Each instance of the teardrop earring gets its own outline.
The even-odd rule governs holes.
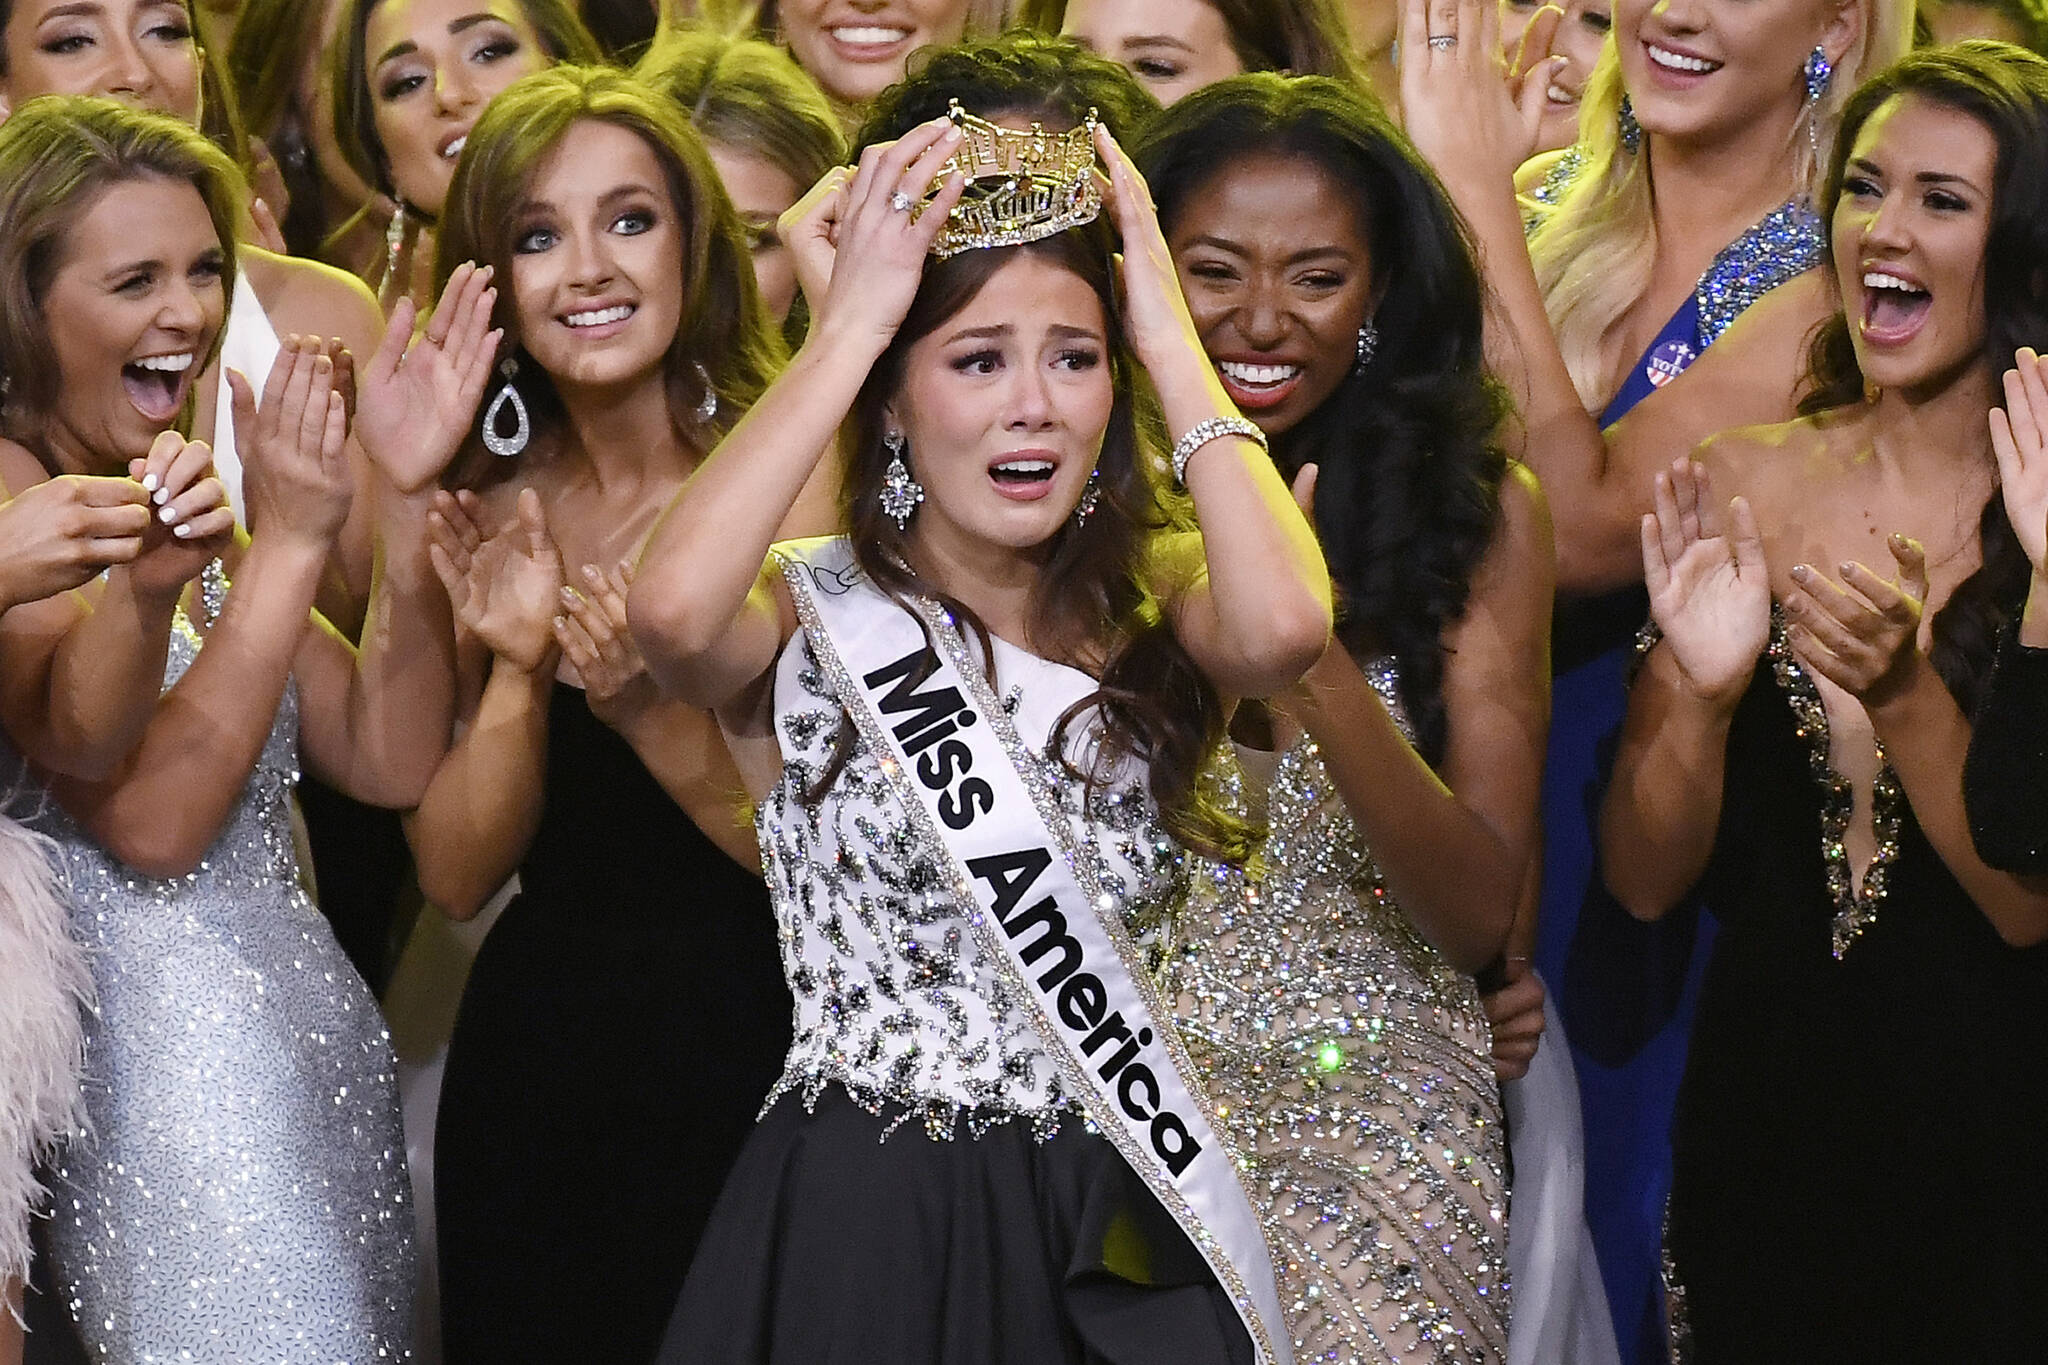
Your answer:
[[[1633,154],[1639,150],[1642,136],[1641,128],[1633,112],[1632,101],[1625,93],[1620,103],[1617,116],[1618,134],[1621,146],[1626,153]]]
[[[1376,354],[1379,338],[1379,334],[1374,320],[1369,316],[1358,329],[1354,372],[1361,372],[1369,366]]]
[[[518,369],[517,358],[508,357],[499,368],[504,381],[500,391],[486,410],[482,421],[481,438],[486,448],[494,455],[505,458],[515,457],[524,451],[532,436],[528,410],[514,382]],[[508,434],[500,433],[500,418],[508,405],[514,414],[514,430]]]
[[[702,387],[703,395],[693,411],[698,423],[707,425],[714,421],[718,413],[720,401],[709,372],[703,364],[697,362],[693,367]]]
[[[1092,470],[1082,496],[1077,505],[1074,515],[1074,521],[1077,529],[1084,526],[1100,505],[1101,495],[1100,473],[1099,468]]]
[[[902,433],[890,430],[883,438],[885,447],[892,457],[885,469],[880,504],[883,513],[895,520],[900,531],[907,528],[907,523],[918,504],[924,500],[925,490],[911,475],[903,456],[907,443]]]

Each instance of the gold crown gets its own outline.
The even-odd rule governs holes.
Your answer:
[[[1062,133],[1049,133],[1036,121],[1025,132],[999,126],[966,111],[954,100],[949,103],[948,116],[964,135],[961,144],[942,170],[938,184],[957,171],[968,181],[966,190],[933,244],[932,254],[944,258],[971,249],[1025,244],[1092,221],[1099,215],[1102,205],[1094,143],[1097,114],[1092,107],[1082,125]]]

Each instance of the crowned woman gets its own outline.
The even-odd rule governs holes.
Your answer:
[[[1300,677],[1328,639],[1330,588],[1315,542],[1251,424],[1236,412],[1199,347],[1143,182],[1080,95],[1099,64],[1037,41],[950,51],[881,101],[859,165],[820,182],[794,235],[806,252],[837,243],[806,345],[671,505],[633,584],[629,616],[650,666],[671,691],[716,709],[759,807],[759,836],[797,1018],[790,1060],[709,1224],[665,1343],[665,1361],[1217,1362],[1291,1360],[1262,1237],[1230,1151],[1145,972],[1144,943],[1180,883],[1184,847],[1242,849],[1245,834],[1196,790],[1202,758],[1221,736],[1225,696],[1263,695]],[[775,530],[837,432],[846,455],[846,537],[773,545]],[[1159,465],[1140,442],[1130,389],[1138,364],[1149,374],[1199,530],[1165,531]],[[928,118],[953,94],[983,115]],[[1119,294],[1105,199],[1125,250]]]

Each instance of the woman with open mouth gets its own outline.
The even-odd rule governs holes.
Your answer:
[[[331,66],[333,138],[353,172],[398,206],[381,251],[363,276],[389,310],[402,296],[423,307],[434,298],[435,230],[470,130],[492,98],[517,79],[560,62],[595,63],[601,51],[568,0],[343,0]]]
[[[2048,1333],[2048,1305],[2036,1291],[2047,1271],[2048,1180],[1998,1155],[2048,1121],[2048,897],[2039,881],[1990,868],[1972,847],[1960,773],[1996,645],[2019,615],[2034,569],[2007,515],[1985,410],[2005,406],[1998,378],[2020,348],[2048,338],[2048,292],[2038,271],[2048,204],[2037,173],[2048,150],[2048,63],[2009,45],[1973,43],[1911,55],[1854,94],[1819,204],[1829,226],[1830,282],[1842,304],[1813,345],[1805,417],[1786,425],[1725,433],[1661,477],[1640,537],[1658,637],[1648,638],[1599,825],[1606,888],[1632,916],[1651,921],[1707,900],[1723,922],[1690,1047],[1676,1120],[1667,1248],[1674,1332],[1693,1362],[2036,1358]],[[2035,496],[2027,539],[2039,546],[2041,508]],[[2031,424],[2036,412],[2021,403],[2000,416]]]
[[[970,33],[989,33],[1002,27],[1007,7],[1003,0],[764,0],[746,8],[753,33],[784,46],[832,101],[849,130],[859,123],[867,105],[887,87],[904,78],[912,53],[957,42]]]
[[[502,361],[485,393],[436,401],[432,388],[365,386],[364,448],[405,489],[456,489],[438,494],[440,570],[458,614],[464,729],[407,825],[425,899],[454,918],[469,919],[517,872],[520,891],[489,930],[467,979],[447,1056],[434,1146],[445,1353],[451,1365],[651,1360],[710,1208],[787,1050],[790,1010],[754,843],[739,820],[740,782],[709,713],[658,694],[624,624],[630,569],[666,503],[766,386],[784,352],[759,297],[742,232],[703,147],[674,101],[611,69],[562,65],[509,86],[478,119],[449,191],[438,243],[444,297],[478,291],[502,336]]]
[[[408,1352],[412,1339],[412,1220],[390,1047],[374,1000],[300,883],[290,803],[301,764],[359,799],[396,808],[416,803],[447,733],[449,706],[409,665],[436,652],[447,618],[436,614],[424,535],[392,500],[376,598],[386,625],[359,656],[311,607],[354,493],[338,359],[327,343],[290,340],[267,378],[260,416],[248,378],[232,373],[255,537],[239,535],[203,443],[186,441],[197,379],[217,352],[234,274],[238,176],[226,157],[184,123],[95,98],[49,97],[15,110],[0,130],[0,217],[10,225],[0,268],[8,432],[52,474],[128,474],[149,491],[157,541],[99,593],[98,609],[156,636],[162,696],[127,754],[83,778],[28,767],[10,742],[0,784],[24,793],[14,812],[61,849],[77,934],[88,949],[98,1003],[86,1023],[86,1125],[54,1165],[60,1201],[49,1238],[56,1281],[90,1355],[112,1359],[215,1355],[224,1340],[271,1359],[311,1361]]]
[[[1241,851],[1247,828],[1199,794],[1202,759],[1221,734],[1224,692],[1267,695],[1299,676],[1328,636],[1327,582],[1308,526],[1196,342],[1142,181],[1104,128],[1088,128],[1087,81],[1128,79],[1109,62],[1023,38],[951,48],[881,100],[856,171],[823,184],[809,211],[837,220],[836,246],[803,350],[674,502],[650,547],[629,603],[635,632],[664,685],[717,709],[751,789],[797,1020],[787,1065],[721,1199],[668,1331],[663,1360],[1200,1364],[1280,1359],[1286,1344],[1267,1254],[1236,1168],[1176,1045],[1171,1010],[1149,983],[1146,948],[1176,892],[1184,841]],[[1200,530],[1169,532],[1129,386],[1139,364],[1152,379]],[[778,526],[844,425],[846,535],[779,542]],[[1117,289],[1107,213],[1123,233],[1123,289]],[[1019,156],[1029,159],[1031,192],[1008,188]]]
[[[1497,309],[1488,354],[1518,400],[1523,456],[1543,482],[1556,523],[1559,602],[1553,648],[1553,721],[1544,772],[1544,870],[1536,967],[1562,990],[1558,1003],[1575,1056],[1587,1123],[1588,1211],[1626,1358],[1640,1360],[1659,1317],[1656,1208],[1670,1176],[1664,1134],[1687,1035],[1687,974],[1704,970],[1711,939],[1694,948],[1692,917],[1646,930],[1598,900],[1580,915],[1594,877],[1587,795],[1622,713],[1628,644],[1645,617],[1636,519],[1650,507],[1653,475],[1699,442],[1733,424],[1789,420],[1806,339],[1833,308],[1820,262],[1824,228],[1811,205],[1840,109],[1857,82],[1905,50],[1911,8],[1894,0],[1709,0],[1684,6],[1617,0],[1612,37],[1583,89],[1578,143],[1521,174],[1535,201],[1516,198],[1516,169],[1536,143],[1555,60],[1531,71],[1514,97],[1500,81],[1494,4],[1409,0],[1401,38],[1404,126],[1436,167],[1478,239]]]
[[[1540,127],[1533,151],[1537,155],[1566,150],[1579,139],[1579,105],[1588,81],[1600,57],[1612,29],[1612,0],[1568,0],[1550,42],[1551,55],[1565,59],[1548,71]],[[1542,7],[1538,0],[1504,0],[1500,34],[1503,59],[1513,60],[1530,22]]]

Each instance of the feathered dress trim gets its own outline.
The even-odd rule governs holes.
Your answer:
[[[0,1278],[27,1279],[30,1259],[30,1220],[42,1208],[46,1195],[35,1169],[61,1139],[78,1130],[83,1120],[80,1081],[83,1046],[83,1010],[91,1007],[92,983],[84,950],[70,934],[66,903],[50,843],[44,838],[0,814]]]

